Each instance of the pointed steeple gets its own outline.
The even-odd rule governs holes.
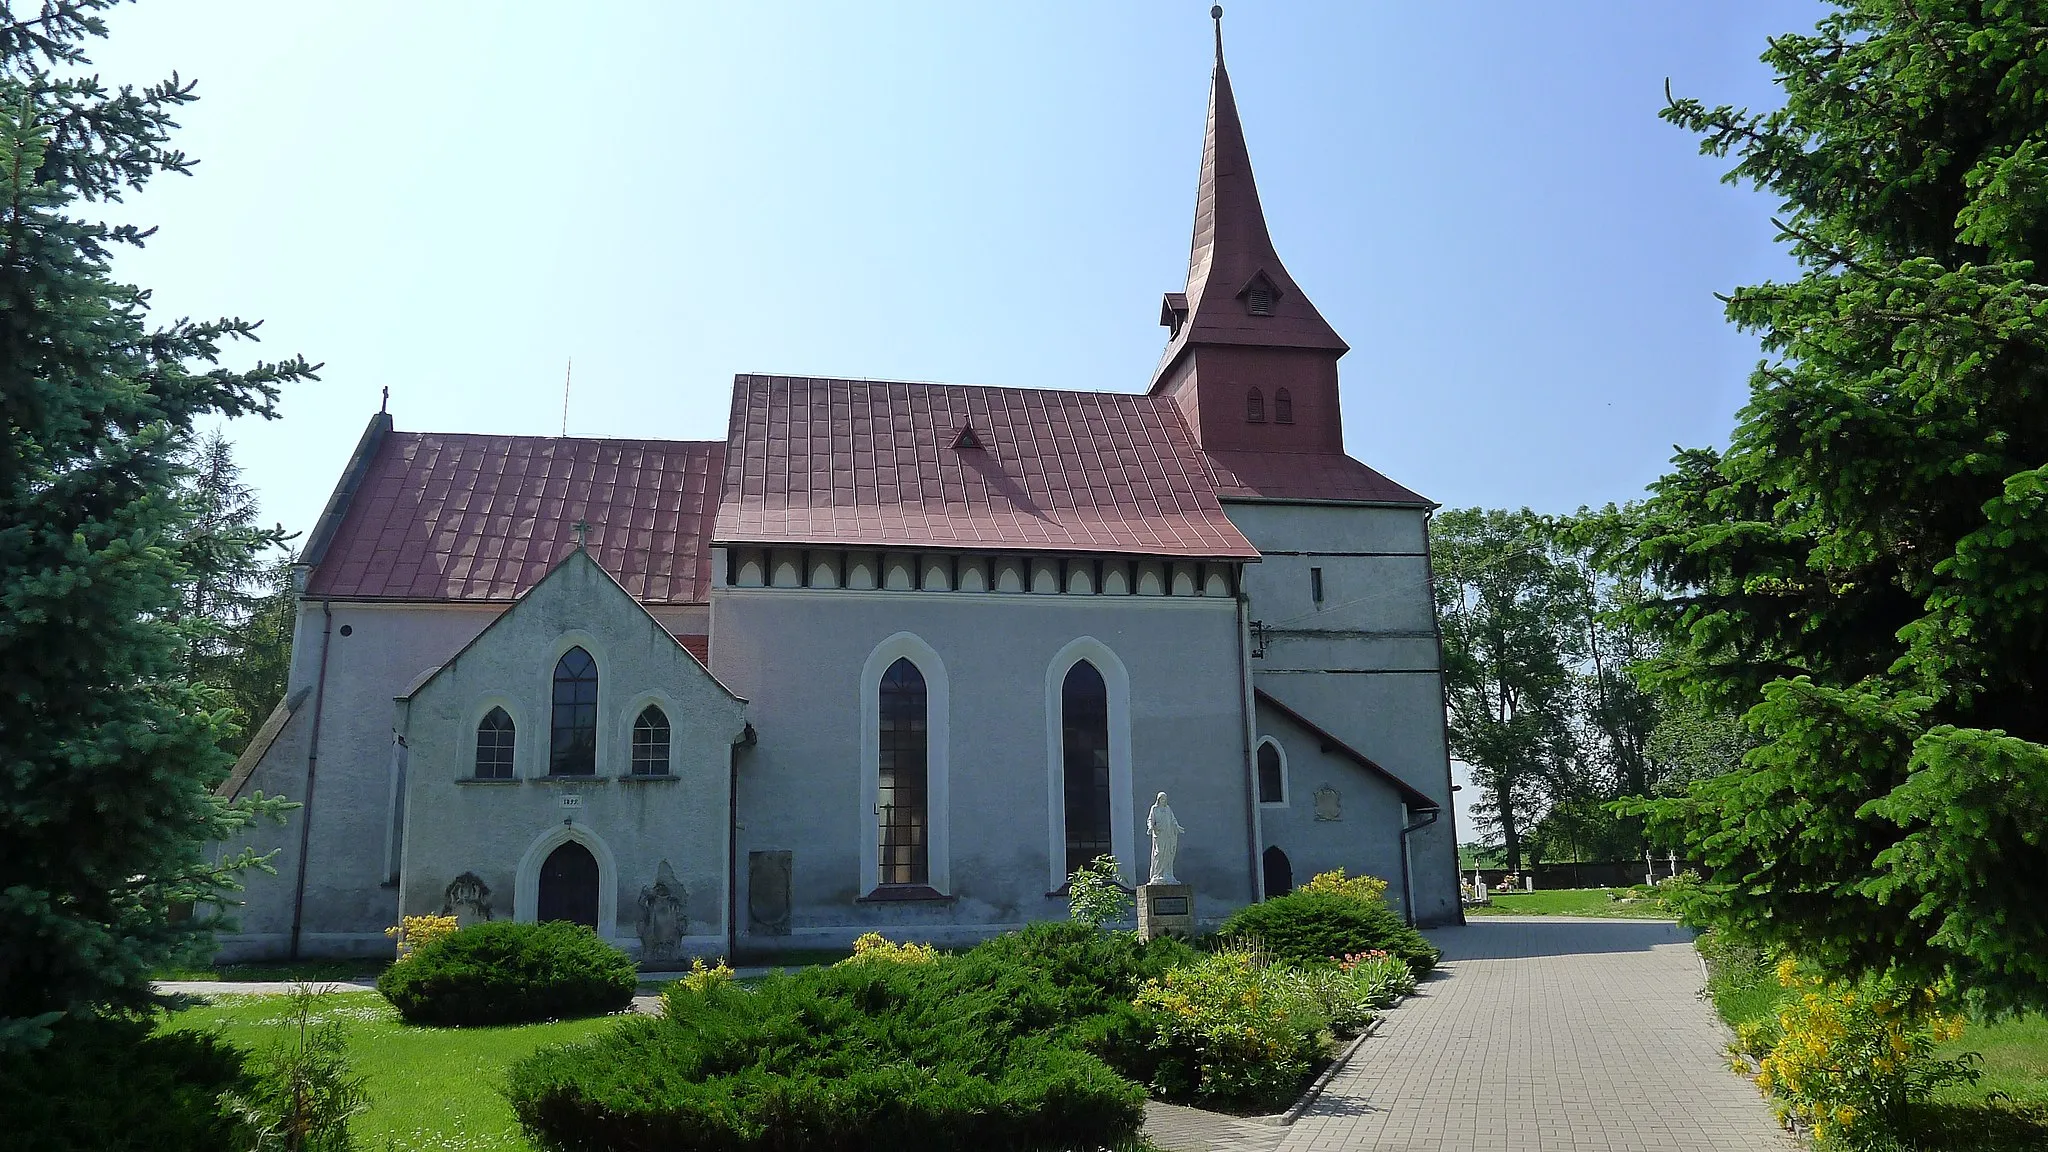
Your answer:
[[[1349,349],[1290,276],[1272,244],[1255,183],[1248,150],[1223,55],[1219,6],[1210,13],[1216,21],[1216,53],[1207,115],[1186,289],[1183,293],[1169,293],[1162,307],[1162,323],[1171,329],[1169,346],[1154,379],[1155,388],[1189,346],[1205,344],[1324,350],[1341,354]]]

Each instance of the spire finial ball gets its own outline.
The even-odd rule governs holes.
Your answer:
[[[1221,5],[1213,5],[1210,11],[1211,18],[1219,21],[1223,14],[1223,10]]]

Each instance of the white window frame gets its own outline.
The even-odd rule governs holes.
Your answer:
[[[925,680],[927,714],[927,784],[928,886],[944,896],[950,894],[949,776],[949,682],[944,662],[930,645],[916,634],[904,630],[887,637],[874,648],[863,665],[858,684],[860,717],[861,797],[856,826],[860,829],[858,893],[870,894],[879,888],[879,840],[880,692],[881,677],[899,659],[909,659]]]
[[[1291,806],[1291,777],[1286,749],[1283,743],[1271,735],[1261,737],[1254,749],[1254,788],[1258,787],[1258,757],[1261,749],[1268,745],[1273,746],[1278,754],[1280,767],[1281,800],[1277,801],[1266,801],[1261,797],[1258,802],[1261,808],[1272,809],[1283,809]]]
[[[1132,748],[1130,718],[1130,681],[1127,668],[1114,651],[1093,636],[1081,636],[1063,646],[1048,665],[1045,680],[1045,699],[1049,832],[1048,843],[1049,891],[1057,891],[1067,883],[1064,793],[1065,788],[1063,693],[1065,678],[1074,665],[1087,659],[1104,678],[1108,701],[1112,850],[1120,865],[1125,883],[1136,883],[1132,876],[1145,865],[1134,857],[1136,835],[1132,787]]]

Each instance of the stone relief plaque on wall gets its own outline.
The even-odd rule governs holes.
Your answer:
[[[456,917],[459,926],[467,926],[474,923],[490,921],[493,917],[489,888],[476,873],[466,871],[449,883],[444,891],[444,903],[439,915]]]
[[[642,947],[642,961],[672,961],[679,955],[681,940],[686,933],[687,917],[684,888],[667,859],[658,863],[655,883],[641,890],[636,928]]]
[[[1313,793],[1314,817],[1316,821],[1340,821],[1342,818],[1340,793],[1328,784],[1325,783]]]
[[[750,851],[748,857],[748,930],[751,934],[768,935],[788,935],[790,931],[793,854],[786,850]]]

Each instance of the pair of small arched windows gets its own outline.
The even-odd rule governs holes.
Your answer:
[[[594,660],[582,647],[573,647],[558,660],[553,679],[549,765],[550,776],[590,776],[596,772],[596,737],[598,717],[598,671]],[[512,779],[516,733],[512,717],[501,707],[493,707],[478,725],[474,765],[477,779]],[[642,710],[633,725],[630,770],[633,776],[667,776],[670,771],[671,727],[660,706],[650,704]]]
[[[1276,391],[1273,402],[1273,422],[1281,424],[1293,424],[1291,393],[1284,387]],[[1266,423],[1266,407],[1264,397],[1260,389],[1253,387],[1247,393],[1247,421],[1251,423]]]

